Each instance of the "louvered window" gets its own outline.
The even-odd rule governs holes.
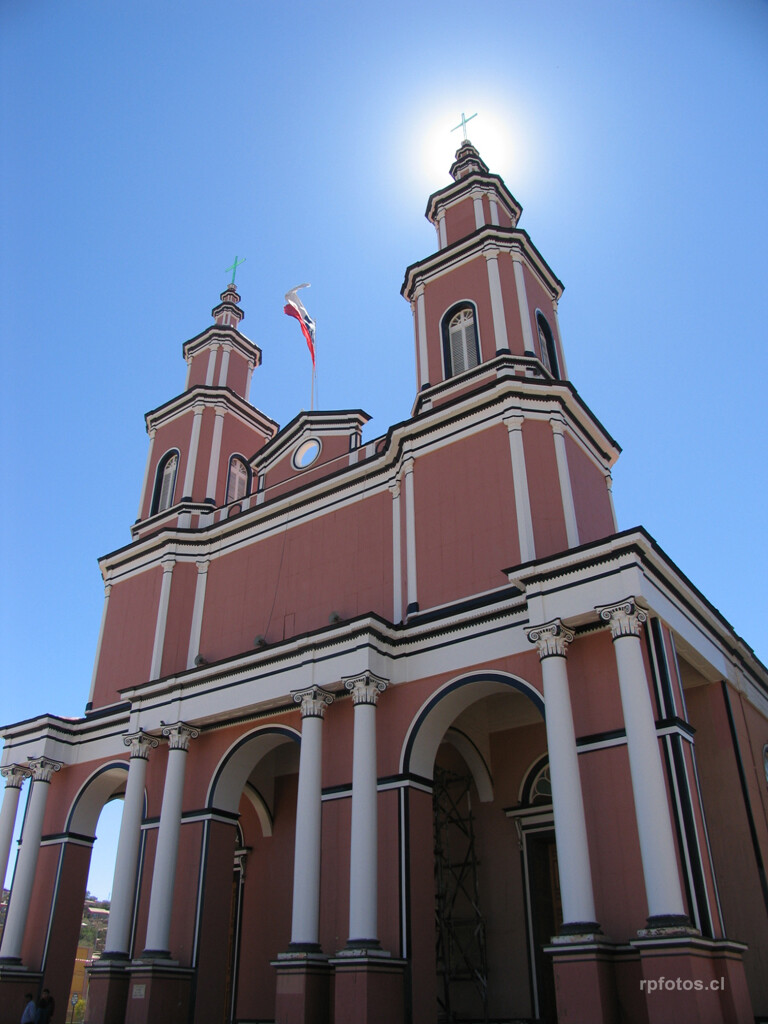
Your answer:
[[[447,329],[447,376],[453,376],[475,366],[479,363],[479,354],[474,313],[471,308],[465,307],[454,314],[449,321]]]
[[[555,379],[559,379],[560,377],[557,361],[557,356],[554,341],[551,330],[547,321],[543,314],[539,312],[536,317],[541,362],[544,366]]]
[[[174,452],[164,457],[158,466],[152,509],[152,514],[165,510],[173,504],[178,464],[178,453]]]
[[[248,487],[248,468],[241,458],[233,457],[230,462],[227,487],[226,504],[243,498],[246,494]]]

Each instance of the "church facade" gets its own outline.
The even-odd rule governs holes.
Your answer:
[[[50,714],[4,727],[0,863],[7,864],[21,785],[31,786],[0,952],[0,1024],[19,1020],[24,992],[47,986],[56,996],[69,991],[95,826],[107,800],[124,798],[105,955],[90,965],[88,1023],[436,1024],[443,1021],[735,1024],[768,1017],[768,789],[768,673],[750,649],[642,528],[618,531],[611,498],[611,470],[620,448],[569,381],[556,312],[563,287],[519,223],[521,206],[467,140],[457,152],[449,184],[429,198],[427,216],[436,228],[437,250],[407,269],[402,291],[413,311],[418,389],[411,417],[366,442],[362,410],[303,412],[282,429],[247,400],[261,350],[238,329],[243,316],[234,284],[223,292],[211,326],[182,347],[188,373],[182,393],[146,415],[150,451],[131,543],[100,559],[106,597],[86,713],[75,721]]]

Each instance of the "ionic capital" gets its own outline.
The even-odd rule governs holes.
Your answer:
[[[413,456],[409,455],[403,459],[401,469],[402,476],[403,478],[413,473],[414,465],[414,460]]]
[[[354,705],[377,705],[380,693],[384,692],[388,685],[388,681],[369,672],[365,672],[359,675],[342,679],[345,689],[351,692]]]
[[[565,419],[559,414],[557,413],[550,416],[550,423],[554,434],[564,435]]]
[[[134,733],[123,736],[123,742],[125,746],[130,747],[130,758],[148,759],[149,749],[156,748],[159,744],[159,740],[152,736],[140,730]]]
[[[301,718],[324,718],[325,708],[333,702],[335,698],[332,694],[317,686],[312,686],[300,691],[296,691],[292,694],[294,702],[301,705]]]
[[[203,575],[207,573],[210,563],[210,559],[198,559],[196,563],[197,570],[199,575]]]
[[[163,736],[168,738],[168,745],[170,750],[180,750],[187,751],[191,739],[196,738],[199,734],[199,730],[189,726],[184,723],[180,722],[169,726],[165,726],[162,731]]]
[[[618,603],[596,607],[595,610],[601,620],[610,623],[613,640],[623,637],[630,636],[640,637],[642,624],[647,621],[647,613],[637,603],[635,598],[631,596]]]
[[[53,774],[61,769],[62,762],[43,757],[28,760],[28,766],[30,770],[33,782],[41,782],[50,783]]]
[[[574,634],[564,626],[558,618],[546,623],[530,628],[526,632],[529,641],[536,646],[541,660],[553,656],[566,657],[568,645],[574,640]]]
[[[10,764],[0,769],[0,775],[6,780],[5,787],[13,789],[14,788],[19,789],[25,780],[31,777],[32,773],[28,768],[17,764]]]
[[[160,563],[162,568],[163,573],[171,573],[176,563],[176,558],[172,555],[167,555],[162,558]]]
[[[506,425],[509,432],[516,431],[521,431],[524,418],[523,410],[518,407],[513,407],[504,411],[502,419]]]

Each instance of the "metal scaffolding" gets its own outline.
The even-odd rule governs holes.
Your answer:
[[[438,980],[439,1021],[452,1023],[461,1020],[488,1021],[487,967],[485,922],[480,909],[478,887],[478,864],[470,790],[471,778],[436,766],[433,793],[436,911],[436,953]]]

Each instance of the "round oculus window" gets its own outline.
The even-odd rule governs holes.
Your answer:
[[[314,438],[310,438],[299,445],[295,451],[293,457],[293,463],[296,469],[303,469],[307,468],[315,462],[319,455],[321,450],[321,445],[319,440]]]

